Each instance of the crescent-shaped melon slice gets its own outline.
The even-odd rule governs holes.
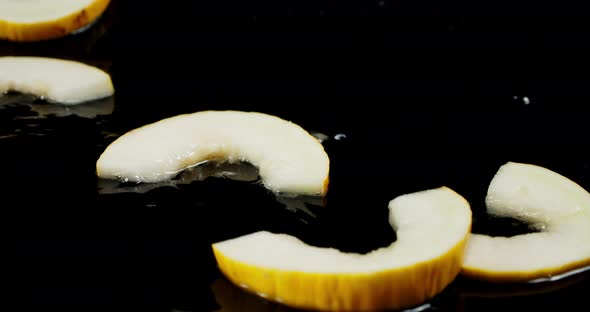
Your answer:
[[[213,244],[213,249],[219,268],[230,281],[262,297],[294,307],[324,310],[345,310],[349,311],[405,308],[419,305],[442,291],[456,276],[461,268],[465,244],[471,228],[471,211],[468,203],[454,191],[445,187],[401,196],[389,202],[390,222],[396,231],[397,240],[388,247],[381,248],[364,255],[341,252],[335,249],[315,247],[306,244],[294,237],[284,234],[275,234],[263,231]]]
[[[77,104],[110,96],[115,92],[110,76],[105,72],[95,67],[82,63],[74,61],[41,57],[0,57],[0,97],[4,92],[13,91],[32,94],[44,98],[48,101],[66,105]]]
[[[236,162],[245,161],[257,166],[264,185],[269,189],[276,192],[310,195],[324,195],[327,190],[329,170],[329,158],[319,141],[298,125],[274,116],[252,112],[228,111],[205,111],[171,117],[126,133],[108,146],[97,162],[98,177],[135,182],[157,182],[170,179],[185,169],[208,160]]]
[[[536,225],[540,232],[508,237],[491,237],[487,235],[473,234],[469,241],[463,271],[464,275],[474,278],[491,281],[518,282],[547,279],[585,266],[590,265],[590,194],[580,186],[567,178],[545,168],[528,164],[508,163],[501,167],[491,182],[486,199],[487,210],[492,215],[515,218]]]
[[[100,16],[108,6],[110,0],[0,0],[0,39],[6,39],[14,41],[37,41],[62,37],[88,26]]]

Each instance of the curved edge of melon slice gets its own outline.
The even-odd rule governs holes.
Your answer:
[[[460,272],[466,243],[471,227],[471,211],[467,202],[459,195],[446,188],[442,188],[437,191],[452,193],[460,198],[461,211],[456,213],[461,214],[459,224],[448,224],[457,231],[464,230],[461,238],[452,241],[452,246],[445,250],[435,246],[432,250],[439,250],[439,253],[428,259],[421,259],[414,263],[401,262],[400,266],[368,271],[346,271],[338,272],[329,268],[332,272],[306,271],[284,268],[280,268],[281,263],[274,267],[262,265],[228,255],[233,247],[227,248],[225,243],[236,244],[242,239],[247,240],[252,239],[258,247],[271,240],[283,240],[287,243],[294,242],[305,248],[315,249],[319,253],[335,253],[334,258],[355,256],[360,259],[374,253],[381,253],[395,261],[395,254],[382,253],[395,247],[400,238],[388,247],[378,249],[366,255],[343,253],[330,248],[320,248],[307,245],[292,236],[262,231],[212,245],[213,252],[222,273],[233,283],[252,293],[272,301],[299,308],[323,310],[343,310],[350,311],[409,308],[417,306],[432,298],[448,286]],[[400,224],[394,225],[403,231],[416,225],[411,220],[409,224],[402,220]],[[419,192],[403,196],[423,196],[428,193]],[[246,242],[240,247],[248,250],[250,243]],[[411,242],[400,248],[413,248]],[[333,264],[336,267],[341,265],[335,260]],[[273,257],[271,250],[267,257]],[[406,207],[408,211],[416,207]],[[301,261],[313,261],[308,258]]]
[[[328,191],[330,160],[324,148],[319,141],[299,125],[276,116],[263,113],[227,110],[225,111],[202,111],[170,117],[127,132],[109,145],[100,156],[96,163],[98,177],[109,179],[116,179],[133,182],[155,183],[171,179],[181,171],[207,161],[232,162],[248,162],[257,167],[263,184],[271,191],[288,195],[299,195],[322,196]]]
[[[545,267],[531,267],[530,269],[512,270],[505,270],[483,267],[469,260],[464,261],[461,273],[462,276],[469,279],[494,283],[532,283],[556,281],[567,278],[580,272],[585,272],[590,270],[590,259],[583,259],[585,260],[573,261],[564,264],[552,265]],[[471,234],[466,246],[466,254],[472,253],[473,246],[481,243],[477,241],[488,236],[477,234]],[[497,255],[490,255],[487,257],[496,257]]]
[[[486,198],[488,213],[503,217],[512,217],[531,224],[539,224],[540,232],[525,234],[509,237],[493,237],[481,234],[472,234],[468,242],[462,275],[468,278],[490,282],[505,283],[549,281],[559,279],[581,270],[586,270],[590,263],[590,194],[578,184],[560,174],[539,166],[528,164],[509,162],[502,166],[491,181]]]
[[[112,96],[115,91],[110,75],[97,67],[86,64],[78,61],[55,58],[28,56],[0,56],[0,96],[6,92],[12,91],[35,95],[53,103],[64,105],[75,105]]]
[[[407,271],[401,270],[390,270],[369,275],[359,274],[334,274],[327,276],[320,274],[306,273],[268,269],[234,260],[224,256],[217,248],[213,247],[215,257],[221,271],[231,282],[250,292],[271,301],[303,309],[365,311],[377,310],[385,308],[400,309],[416,306],[432,298],[439,293],[453,281],[459,273],[462,263],[466,240],[463,240],[452,249],[431,262],[422,262]],[[349,297],[348,307],[342,306],[338,309],[334,309],[331,305],[333,293],[325,293],[321,289],[335,289],[338,288],[338,296],[345,296]],[[260,278],[254,282],[254,286],[248,286],[242,281],[250,276],[267,276],[275,281],[271,283]],[[288,292],[294,288],[299,288],[303,293],[284,298],[274,295],[278,292],[282,293]],[[414,288],[422,288],[415,292]]]

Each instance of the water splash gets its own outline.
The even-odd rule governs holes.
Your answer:
[[[59,117],[64,117],[72,115],[88,119],[93,119],[99,116],[110,115],[114,110],[114,98],[112,97],[91,101],[75,105],[63,105],[52,103],[48,103],[43,99],[30,94],[12,93],[12,92],[0,97],[0,110],[9,108],[22,107],[26,108],[35,114],[30,114],[18,115],[13,118],[18,119],[38,119],[47,118],[52,116]]]
[[[180,185],[188,185],[197,181],[203,181],[209,178],[224,178],[242,182],[255,183],[261,183],[258,168],[251,164],[245,162],[237,163],[206,161],[181,170],[176,177],[170,180],[154,183],[140,183],[130,182],[123,180],[118,180],[98,179],[98,194],[105,195],[127,193],[135,193],[144,194],[156,189],[163,187],[172,187],[178,189]],[[314,208],[326,206],[325,198],[317,196],[305,196],[289,194],[274,194],[276,201],[283,205],[287,211],[294,213],[301,222],[308,224],[318,217],[313,211]]]
[[[259,181],[259,176],[258,169],[253,165],[246,163],[237,163],[205,161],[183,169],[179,171],[177,176],[173,179],[155,183],[129,183],[126,181],[99,179],[98,190],[99,194],[109,194],[128,193],[130,192],[143,194],[161,187],[171,187],[178,188],[179,185],[187,185],[196,181],[202,181],[210,177],[221,178],[227,178],[238,181],[249,182],[255,182]]]

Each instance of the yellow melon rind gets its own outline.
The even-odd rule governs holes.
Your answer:
[[[356,273],[348,274],[333,274],[311,273],[278,270],[255,266],[228,258],[213,246],[214,254],[221,272],[231,281],[248,291],[256,290],[256,294],[269,300],[298,308],[337,311],[368,311],[386,308],[397,309],[414,307],[432,298],[450,284],[457,276],[461,268],[466,242],[466,238],[445,253],[434,259],[405,267],[365,274]]]
[[[105,11],[111,0],[96,0],[87,7],[81,10],[54,20],[32,23],[22,23],[0,20],[0,39],[23,42],[29,42],[60,38],[72,33],[88,25],[93,22]]]

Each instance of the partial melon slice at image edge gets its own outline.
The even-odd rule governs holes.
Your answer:
[[[538,226],[540,232],[508,237],[491,237],[487,235],[473,234],[469,240],[462,275],[476,279],[497,282],[520,282],[550,280],[557,278],[562,274],[590,265],[590,194],[580,186],[567,178],[545,168],[528,164],[508,163],[500,168],[489,186],[486,202],[488,213],[497,216],[514,218]]]
[[[37,41],[62,37],[89,26],[93,22],[105,11],[109,4],[110,0],[7,0],[0,0],[0,39],[5,39],[15,41]]]
[[[79,104],[85,102],[111,96],[115,91],[110,76],[105,72],[95,67],[74,61],[41,57],[8,57],[0,57],[0,97],[4,93],[11,91],[32,94],[43,98],[51,102],[67,105]]]
[[[318,140],[298,125],[275,116],[253,112],[227,111],[204,111],[196,113],[174,116],[133,130],[125,134],[110,144],[97,161],[97,173],[100,178],[117,179],[130,182],[157,182],[169,180],[185,169],[206,161],[235,162],[248,162],[257,167],[262,181],[266,187],[274,192],[301,195],[323,195],[327,192],[329,172],[329,159],[323,147]]]
[[[469,205],[461,196],[445,187],[401,196],[389,202],[390,222],[396,232],[397,240],[388,247],[381,248],[364,255],[340,252],[336,249],[313,247],[292,236],[261,231],[211,245],[220,270],[233,283],[264,298],[298,308],[325,310],[372,310],[390,308],[397,309],[417,306],[432,298],[453,281],[460,270],[463,258],[464,248],[471,226],[471,211]]]

